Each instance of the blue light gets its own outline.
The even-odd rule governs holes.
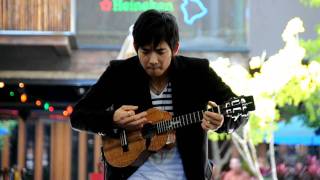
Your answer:
[[[184,22],[189,25],[192,25],[196,20],[201,18],[205,16],[208,12],[207,8],[204,5],[201,1],[202,0],[184,0],[180,7],[182,12],[184,16]],[[186,8],[190,2],[193,2],[197,4],[201,10],[201,12],[192,16],[193,17],[189,17],[189,15]]]

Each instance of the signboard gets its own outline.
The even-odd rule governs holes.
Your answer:
[[[154,9],[162,11],[168,11],[176,16],[180,30],[181,48],[187,50],[208,50],[216,48],[241,47],[246,47],[246,19],[245,15],[246,7],[244,0],[223,0],[225,1],[217,0],[93,0],[89,1],[85,0],[78,0],[77,11],[77,25],[78,43],[83,47],[101,47],[119,49],[129,32],[129,27],[133,24],[140,13],[148,9]]]

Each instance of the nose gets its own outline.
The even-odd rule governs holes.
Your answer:
[[[153,65],[158,64],[158,59],[156,53],[152,52],[150,55],[149,63]]]

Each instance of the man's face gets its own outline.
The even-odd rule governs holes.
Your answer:
[[[237,172],[240,172],[241,170],[241,163],[239,159],[233,158],[230,160],[230,168]]]
[[[141,64],[149,76],[155,78],[163,76],[167,71],[172,59],[172,53],[176,54],[177,50],[176,48],[173,53],[166,41],[162,41],[155,47],[154,48],[153,44],[143,46],[138,48],[138,56]]]

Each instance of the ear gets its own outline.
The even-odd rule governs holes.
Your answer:
[[[138,46],[134,41],[133,44],[134,48],[136,52],[137,54],[138,52]]]
[[[178,54],[180,45],[178,41],[177,44],[175,46],[173,50],[173,54],[174,56]]]

